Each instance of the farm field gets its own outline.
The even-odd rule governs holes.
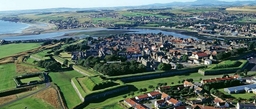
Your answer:
[[[0,48],[1,51],[6,51],[4,52],[0,52],[0,58],[6,57],[20,52],[36,48],[40,46],[40,44],[38,43],[21,43],[19,44],[13,44],[1,45]]]
[[[246,6],[242,7],[234,7],[228,8],[225,10],[232,12],[256,12],[256,7],[254,6]]]
[[[82,102],[81,101],[77,95],[74,89],[71,84],[71,79],[74,77],[80,77],[84,76],[79,73],[75,71],[65,71],[67,72],[56,73],[58,72],[54,73],[51,73],[49,74],[51,78],[52,82],[56,83],[59,87],[61,92],[63,93],[64,99],[63,101],[66,101],[68,108],[72,108],[78,104]]]
[[[13,78],[15,76],[16,76],[15,68],[16,69],[14,64],[3,64],[5,65],[0,65],[0,78],[1,76],[0,80],[0,84],[1,82],[0,87],[0,91],[2,91],[10,89],[15,88],[15,86],[16,86],[14,81]]]

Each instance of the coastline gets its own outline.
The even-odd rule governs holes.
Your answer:
[[[24,23],[22,24],[27,24],[28,26],[20,30],[19,31],[18,29],[19,33],[12,33],[0,34],[0,37],[7,37],[18,36],[31,35],[35,35],[43,33],[51,32],[55,32],[58,30],[55,30],[55,26],[56,27],[54,24],[39,22],[35,22],[37,23]]]
[[[22,30],[21,29],[21,33],[16,33],[0,34],[0,38],[7,37],[23,36],[28,35],[37,35],[46,33],[63,32],[79,30],[86,30],[91,28],[83,28],[67,29],[57,30],[55,25],[53,24],[42,22],[37,22],[35,23],[24,23],[28,25],[30,25],[29,26]],[[241,37],[231,37],[225,36],[227,37],[219,36],[217,37],[213,35],[203,34],[201,34],[195,31],[191,31],[183,29],[164,28],[159,27],[135,27],[130,29],[144,29],[159,30],[169,32],[173,32],[181,34],[190,36],[196,38],[200,40],[205,40],[222,39],[226,39],[243,38]],[[82,32],[72,32],[74,33],[69,33],[58,37],[63,37],[68,36],[72,37],[75,34],[84,33]],[[98,32],[99,34],[101,30],[98,30]],[[99,27],[99,28],[103,29],[100,27]],[[128,31],[130,30],[128,29],[127,29]],[[107,29],[109,28],[104,28]],[[124,29],[123,31],[125,31]]]

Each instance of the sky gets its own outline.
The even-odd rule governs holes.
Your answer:
[[[15,10],[37,9],[54,8],[64,7],[73,8],[83,8],[102,7],[106,7],[125,6],[134,6],[152,4],[157,3],[161,3],[180,2],[180,1],[185,2],[194,1],[196,0],[0,0],[0,11]],[[224,1],[239,1],[237,0],[221,0]],[[239,0],[242,1],[246,1],[244,0]]]

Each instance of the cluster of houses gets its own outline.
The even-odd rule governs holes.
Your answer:
[[[110,37],[102,37],[98,39],[93,39],[92,41],[88,41],[88,45],[92,48],[86,51],[77,51],[72,53],[72,59],[75,60],[79,58],[82,58],[90,56],[94,56],[103,57],[109,55],[115,54],[115,55],[127,57],[128,60],[136,60],[151,69],[156,70],[158,63],[165,63],[171,65],[173,69],[176,69],[176,62],[181,62],[183,56],[188,56],[188,60],[185,60],[184,63],[193,65],[196,64],[203,64],[207,65],[212,64],[212,61],[215,60],[217,53],[223,52],[237,48],[246,47],[246,44],[239,44],[234,41],[229,45],[224,42],[225,41],[220,41],[221,45],[215,45],[213,41],[196,40],[192,38],[187,39],[174,37],[170,35],[156,34],[122,34],[120,35],[113,35]],[[97,40],[97,42],[94,41]]]
[[[183,81],[183,85],[175,87],[176,88],[180,90],[187,87],[188,88],[193,88],[193,92],[196,93],[196,99],[192,99],[192,100],[187,99],[183,102],[178,99],[172,97],[165,93],[164,90],[172,89],[170,88],[173,86],[164,86],[158,87],[158,89],[152,92],[147,93],[137,96],[133,98],[128,98],[124,100],[124,105],[125,103],[128,108],[141,109],[152,109],[150,108],[159,109],[163,108],[184,109],[256,109],[256,106],[255,102],[251,103],[242,103],[238,102],[237,104],[232,104],[230,101],[226,101],[220,98],[216,95],[203,96],[202,93],[203,90],[202,87],[204,84],[217,82],[222,81],[240,80],[245,82],[250,83],[255,80],[253,79],[255,78],[241,78],[238,74],[233,76],[220,78],[210,79],[201,80],[201,82],[194,82],[194,83],[187,81]],[[238,86],[234,87],[226,88],[223,90],[231,94],[235,93],[242,92],[242,91],[250,93],[255,91],[256,89],[256,84],[250,84],[246,85]],[[208,100],[209,96],[211,96],[215,99],[210,99],[211,101],[214,105],[212,106],[207,106],[203,104]],[[146,107],[149,106],[142,103],[146,103],[142,101],[150,101],[155,101],[152,103],[153,107]]]
[[[134,98],[128,98],[124,100],[124,102],[126,105],[135,109],[148,109],[151,107],[147,107],[140,103],[141,101],[145,100],[149,100],[154,99],[161,98],[160,100],[156,100],[154,103],[154,107],[158,109],[162,107],[168,106],[169,105],[173,105],[171,106],[177,107],[181,106],[182,102],[176,99],[172,98],[168,95],[164,93],[162,93],[159,91],[155,91],[145,94],[137,96]]]

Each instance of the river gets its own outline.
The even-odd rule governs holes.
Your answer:
[[[8,41],[26,40],[33,40],[42,39],[46,39],[61,38],[59,37],[69,33],[84,32],[100,31],[105,30],[112,30],[119,31],[117,30],[124,31],[121,29],[116,29],[98,28],[89,28],[91,29],[77,30],[72,30],[60,31],[49,33],[44,33],[36,35],[31,35],[13,36],[5,36],[0,38],[1,39]],[[174,32],[169,32],[160,30],[146,29],[125,29],[125,31],[132,31],[127,33],[138,33],[143,34],[150,33],[154,33],[156,34],[160,32],[166,35],[173,35],[174,37],[187,38],[192,38],[196,39],[198,38],[187,35],[181,34]],[[10,31],[10,32],[15,33],[17,31],[23,31],[21,30],[27,27],[21,23],[14,23],[18,25],[14,25],[10,22],[0,21],[0,24],[2,22],[9,24],[7,23],[11,23],[12,26],[8,26],[5,28],[2,27],[2,29],[6,29],[2,34],[5,33],[9,33],[6,31],[10,30],[7,28],[11,28]],[[17,26],[17,27],[13,27],[13,26]],[[23,26],[23,27],[21,26],[22,24]],[[16,28],[16,30],[14,29]],[[5,30],[1,30],[3,31]]]

